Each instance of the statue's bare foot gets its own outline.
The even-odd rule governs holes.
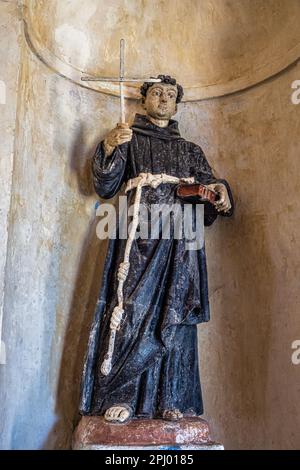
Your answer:
[[[165,410],[162,415],[163,419],[172,421],[176,421],[181,419],[183,418],[183,414],[177,409],[173,409],[175,410]]]
[[[111,422],[120,423],[124,423],[131,418],[132,414],[131,408],[118,405],[115,406],[113,406],[106,410],[104,417],[106,421]]]

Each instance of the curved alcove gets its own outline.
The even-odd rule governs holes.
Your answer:
[[[119,40],[123,37],[126,41],[126,73],[131,76],[153,76],[159,73],[166,73],[175,76],[185,89],[185,101],[196,100],[227,94],[249,87],[279,72],[300,57],[300,2],[296,0],[278,0],[244,0],[240,2],[233,0],[153,0],[149,1],[131,0],[84,0],[63,1],[59,0],[28,0],[24,8],[25,30],[28,43],[38,56],[52,69],[84,86],[107,93],[118,94],[118,85],[91,82],[84,84],[80,80],[84,73],[93,76],[117,76],[119,64]],[[126,86],[126,97],[138,97],[138,85]]]

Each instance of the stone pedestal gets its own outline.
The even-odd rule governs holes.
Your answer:
[[[185,418],[176,422],[172,422],[159,419],[148,420],[144,419],[134,419],[124,424],[112,424],[108,423],[101,417],[93,417],[83,416],[74,433],[73,440],[73,450],[80,450],[169,450],[223,450],[223,446],[212,442],[208,424],[205,420],[198,418]]]

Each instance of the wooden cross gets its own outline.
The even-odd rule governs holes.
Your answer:
[[[149,78],[129,78],[124,76],[125,74],[125,40],[121,38],[120,43],[120,73],[118,78],[110,77],[82,77],[81,80],[84,81],[90,81],[115,82],[119,83],[120,87],[120,123],[126,123],[125,116],[125,104],[124,87],[124,83],[140,82],[155,83],[161,82],[161,79]]]

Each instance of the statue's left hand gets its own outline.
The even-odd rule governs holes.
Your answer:
[[[218,212],[228,212],[231,208],[231,204],[227,189],[225,185],[221,183],[217,183],[213,184],[207,185],[208,188],[213,190],[219,194],[219,198],[215,203],[215,207]]]

